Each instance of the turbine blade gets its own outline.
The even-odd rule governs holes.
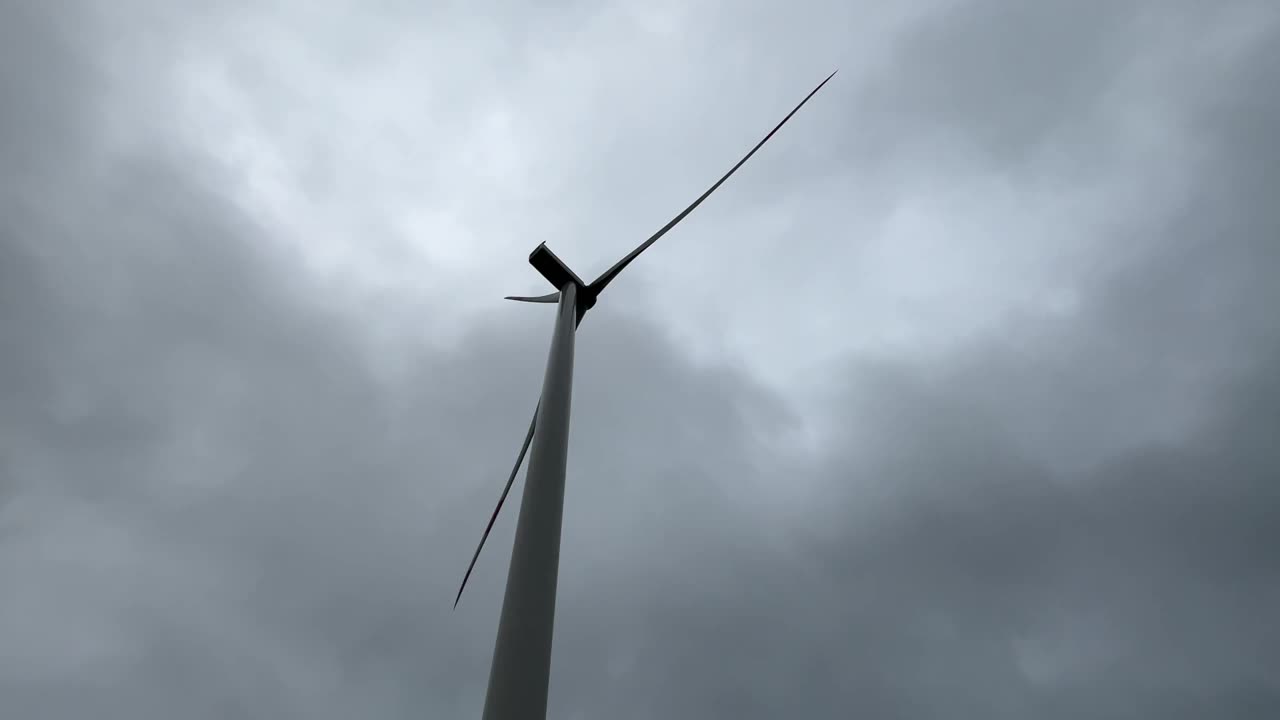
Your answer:
[[[535,405],[535,411],[530,423],[528,431],[509,477],[467,569],[455,599],[454,606],[455,610],[468,580],[474,568],[480,553],[495,523],[497,517],[507,497],[531,443],[535,431],[538,409]]]
[[[559,291],[536,297],[522,296],[507,296],[503,299],[522,302],[535,303],[557,303],[559,298]]]
[[[785,117],[735,165],[690,205],[625,257],[590,284],[589,288],[595,295],[603,290],[624,268],[646,249],[669,231],[695,209],[730,177],[767,142],[770,138],[788,122],[792,116],[837,73],[833,72],[816,87]]]

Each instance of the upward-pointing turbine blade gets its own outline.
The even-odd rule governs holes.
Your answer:
[[[455,599],[454,608],[456,608],[466,584],[473,570],[479,555],[495,523],[497,517],[507,497],[531,443],[535,430],[538,410],[536,406],[528,431],[509,477],[467,569]]]
[[[749,159],[784,125],[790,120],[793,115],[835,75],[835,71],[819,84],[780,122],[735,165],[690,205],[630,253],[590,284],[589,289],[591,296],[597,295],[630,263],[640,254],[669,231],[695,209],[741,167]]]

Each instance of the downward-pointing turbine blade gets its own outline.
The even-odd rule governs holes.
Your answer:
[[[506,296],[504,299],[522,302],[537,303],[558,303],[559,291],[536,297],[522,296]]]
[[[590,284],[589,289],[592,295],[598,294],[631,262],[641,253],[669,231],[695,209],[730,177],[768,141],[792,116],[837,73],[833,72],[808,94],[803,100],[735,165],[689,206],[630,253]]]
[[[535,430],[538,410],[536,406],[528,431],[509,477],[467,569],[455,599],[454,608],[456,608],[466,584],[474,568],[480,553],[495,523],[497,517],[507,497],[531,443]]]

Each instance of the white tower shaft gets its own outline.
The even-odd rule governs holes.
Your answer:
[[[483,720],[545,720],[547,707],[569,434],[576,323],[577,284],[569,281],[561,288],[554,330],[531,447],[525,488],[523,494],[483,713]]]

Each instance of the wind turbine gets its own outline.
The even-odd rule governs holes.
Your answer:
[[[506,297],[510,300],[559,305],[540,398],[514,466],[466,572],[454,602],[455,608],[525,457],[529,453],[529,466],[517,526],[483,713],[483,720],[544,719],[546,714],[566,470],[576,328],[604,290],[627,265],[693,211],[743,165],[835,75],[835,71],[821,82],[733,167],[684,210],[590,284],[586,284],[542,242],[530,255],[529,262],[556,290],[540,297]]]

